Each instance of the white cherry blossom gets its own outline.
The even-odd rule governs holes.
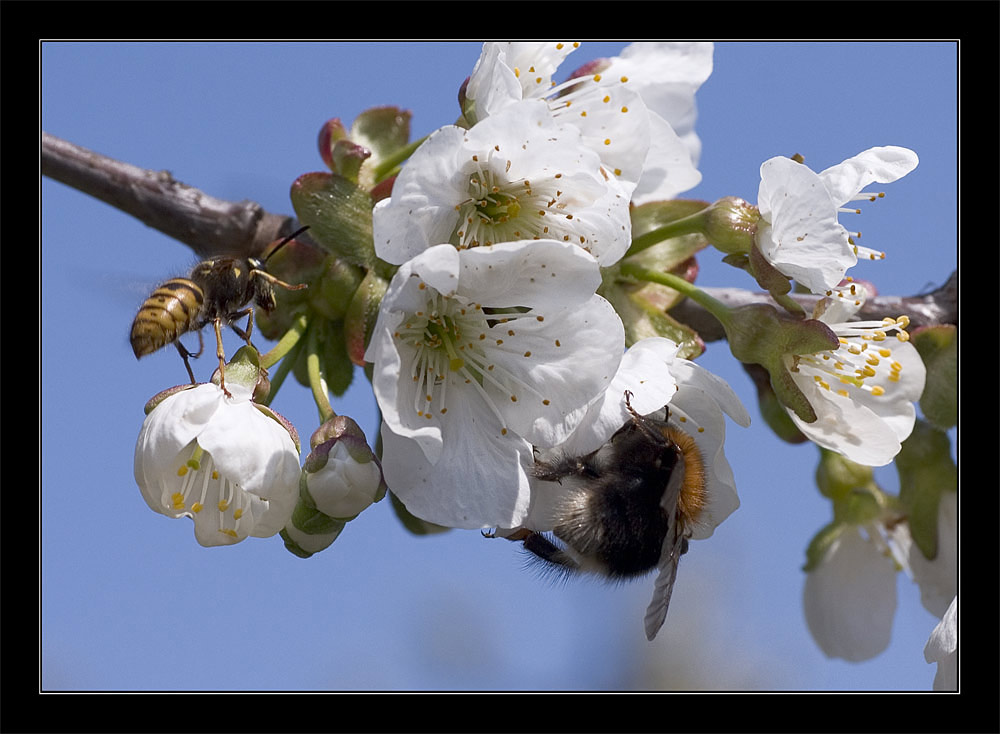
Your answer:
[[[874,182],[889,183],[903,177],[917,166],[918,159],[913,151],[895,145],[870,149],[818,173],[787,157],[776,157],[762,163],[758,205],[762,218],[758,225],[756,240],[760,252],[777,270],[818,294],[822,294],[840,283],[848,269],[854,266],[860,257],[872,260],[882,259],[886,254],[858,246],[859,232],[849,232],[837,219],[840,213],[861,213],[857,207],[844,208],[849,202],[872,201],[883,194],[862,192],[864,187]]]
[[[840,341],[838,349],[806,355],[786,355],[785,359],[793,379],[817,414],[816,422],[806,423],[790,410],[789,414],[801,432],[818,445],[839,453],[858,464],[875,467],[888,464],[900,450],[902,441],[912,432],[915,419],[915,403],[923,392],[926,370],[905,329],[909,322],[905,316],[874,321],[848,321],[864,302],[866,290],[856,284],[851,284],[830,298],[820,299],[814,315],[834,332]]]
[[[629,189],[602,170],[600,157],[582,143],[579,129],[554,120],[542,102],[529,100],[509,106],[468,130],[451,125],[437,130],[417,149],[394,183],[391,198],[380,201],[373,211],[374,243],[379,258],[398,265],[435,245],[447,242],[460,249],[516,240],[549,239],[572,243],[590,252],[604,266],[619,260],[630,243]]]
[[[383,418],[383,471],[387,485],[414,515],[433,523],[462,528],[520,525],[529,507],[527,468],[532,464],[532,445],[551,446],[565,440],[582,418],[590,402],[604,390],[614,375],[624,347],[624,328],[610,304],[594,293],[601,279],[596,261],[579,247],[551,240],[503,242],[459,251],[449,244],[432,247],[400,266],[385,296],[365,359],[374,364],[373,387]]]
[[[203,384],[168,395],[145,418],[137,441],[134,463],[135,478],[150,509],[173,518],[189,517],[193,520],[196,539],[203,546],[231,545],[251,536],[268,537],[280,531],[289,519],[297,501],[300,470],[298,448],[288,428],[251,401],[251,389],[228,381],[229,396],[213,383]]]
[[[807,574],[803,594],[805,617],[812,636],[826,656],[855,662],[867,660],[881,653],[889,644],[897,601],[896,590],[897,567],[892,554],[888,553],[877,526],[865,526],[845,525],[829,546],[821,563]]]

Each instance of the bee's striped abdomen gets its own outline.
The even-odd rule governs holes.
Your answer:
[[[173,278],[160,285],[142,305],[132,325],[130,341],[137,358],[147,355],[171,343],[194,326],[204,302],[203,289],[190,279],[182,278]]]

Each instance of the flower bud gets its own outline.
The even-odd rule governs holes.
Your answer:
[[[345,416],[336,416],[319,427],[310,439],[311,453],[306,457],[300,490],[318,511],[332,518],[344,520],[352,519],[374,502],[381,500],[386,490],[380,463],[368,445],[363,432],[354,420]]]
[[[704,233],[707,238],[717,249],[728,254],[748,253],[753,245],[760,214],[759,209],[740,198],[731,196],[720,199],[701,213],[704,223]]]

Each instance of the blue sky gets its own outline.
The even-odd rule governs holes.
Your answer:
[[[165,277],[185,274],[197,260],[189,249],[96,200],[45,178],[42,192],[42,688],[49,690],[619,690],[678,686],[730,690],[929,690],[934,674],[922,650],[937,620],[920,605],[917,587],[900,574],[893,641],[885,653],[863,664],[826,659],[809,636],[801,609],[805,544],[831,515],[813,483],[817,450],[778,443],[759,420],[752,386],[723,344],[712,344],[699,362],[727,379],[749,408],[755,424],[745,431],[730,423],[726,449],[743,507],[683,558],[667,623],[654,643],[645,641],[641,623],[653,579],[617,587],[582,579],[555,584],[527,569],[515,544],[485,540],[474,530],[417,538],[403,529],[385,501],[352,522],[332,547],[306,561],[287,553],[278,537],[207,550],[197,545],[188,520],[171,521],[147,509],[132,476],[133,451],[146,399],[187,377],[173,349],[136,361],[126,338],[135,309]],[[42,128],[53,135],[144,168],[170,170],[177,179],[223,199],[256,201],[274,213],[292,213],[287,191],[298,174],[324,169],[315,145],[320,124],[334,116],[348,122],[367,107],[391,104],[411,110],[414,137],[455,121],[458,87],[478,59],[478,43],[45,43],[42,49]],[[860,217],[865,244],[888,252],[887,261],[856,268],[885,294],[912,295],[939,286],[957,266],[957,46],[952,43],[745,43],[717,43],[714,72],[698,94],[703,182],[686,196],[710,200],[733,194],[755,202],[761,161],[798,152],[817,171],[875,145],[901,145],[917,151],[921,164]],[[307,437],[316,425],[316,411],[307,392],[289,382],[273,403]],[[376,432],[373,396],[361,373],[336,409],[355,418],[373,441]],[[699,285],[752,287],[750,282],[709,250],[700,257]],[[587,43],[567,61],[567,68],[620,50],[622,43]],[[893,471],[878,474],[894,490]]]

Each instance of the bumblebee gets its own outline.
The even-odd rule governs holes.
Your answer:
[[[533,474],[539,481],[559,483],[559,499],[555,502],[553,537],[530,530],[519,530],[510,539],[523,541],[524,548],[554,571],[570,574],[584,572],[599,574],[615,582],[638,578],[658,568],[653,597],[644,621],[647,638],[652,641],[665,620],[681,556],[687,552],[692,521],[706,504],[704,461],[694,439],[672,422],[667,408],[647,416],[639,415],[630,404],[631,393],[625,392],[625,402],[631,417],[602,448],[581,457],[552,454],[537,457]]]
[[[195,266],[187,278],[173,278],[160,285],[141,306],[131,326],[130,342],[137,359],[152,353],[169,344],[174,344],[182,358],[192,383],[197,383],[188,358],[200,356],[203,349],[201,328],[213,322],[217,343],[217,356],[219,360],[220,386],[227,395],[224,373],[225,358],[221,332],[222,324],[227,324],[250,346],[253,324],[253,303],[268,313],[276,307],[274,285],[293,290],[307,288],[306,284],[292,285],[284,282],[265,271],[266,260],[309,227],[303,227],[279,242],[265,259],[225,256],[206,260]],[[180,337],[187,332],[198,332],[199,350],[191,353],[180,341]],[[248,316],[245,328],[241,328],[233,322]]]

